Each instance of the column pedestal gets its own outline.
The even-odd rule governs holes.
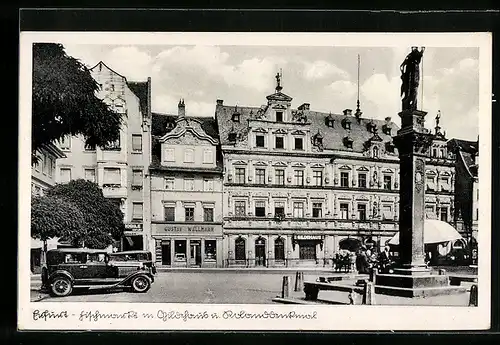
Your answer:
[[[447,275],[440,275],[427,267],[424,261],[425,256],[424,247],[425,173],[425,162],[428,150],[432,143],[433,136],[424,129],[424,118],[427,113],[419,110],[408,110],[398,113],[402,120],[402,127],[393,139],[398,149],[400,162],[399,257],[398,265],[391,274],[378,274],[375,278],[375,293],[406,297],[423,297],[441,295],[447,295],[467,292],[464,287],[449,286],[449,279]]]

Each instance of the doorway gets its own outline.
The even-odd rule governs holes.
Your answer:
[[[314,241],[305,240],[301,240],[300,242],[299,240],[299,259],[304,260],[316,260],[316,244],[318,244]]]
[[[256,258],[255,265],[258,266],[265,266],[266,264],[266,251],[265,253],[266,247],[266,242],[264,238],[260,237],[256,239],[255,244],[255,260]]]
[[[201,241],[199,240],[191,240],[190,243],[190,266],[201,266]]]
[[[169,240],[164,240],[163,239],[161,248],[162,258],[162,265],[165,265],[170,266],[171,264],[171,241]]]

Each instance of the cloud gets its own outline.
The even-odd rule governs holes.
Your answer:
[[[329,90],[334,92],[336,97],[345,97],[349,98],[356,94],[357,90],[357,86],[356,84],[346,80],[339,80],[341,81],[336,81],[328,85],[327,87]]]
[[[152,69],[151,68],[152,57],[147,53],[138,49],[136,46],[121,46],[111,50],[106,56],[104,62],[114,70],[123,75],[126,76],[127,80],[131,81],[138,80],[136,81],[145,80],[151,76]]]
[[[334,76],[341,80],[345,80],[349,79],[349,74],[345,71],[334,65],[326,61],[322,60],[317,60],[313,62],[304,62],[304,69],[303,73],[304,77],[308,80],[315,80]]]
[[[167,95],[157,95],[152,98],[152,112],[165,113],[174,115],[178,115],[178,105],[179,99],[173,96]],[[202,101],[196,101],[189,99],[185,99],[185,107],[187,116],[203,117],[213,117],[215,112],[215,102],[211,103]]]
[[[185,78],[189,78],[192,74],[194,79],[197,74],[201,78],[210,78],[213,83],[219,82],[223,82],[228,86],[239,86],[256,90],[261,92],[267,90],[274,81],[273,77],[278,65],[287,63],[284,59],[277,57],[253,58],[244,60],[237,64],[233,64],[229,62],[230,57],[228,53],[222,52],[219,47],[211,46],[204,46],[184,47],[178,46],[173,48],[163,51],[156,56],[153,69],[154,71],[167,70],[175,70],[175,72],[169,72],[171,78],[174,73],[178,76],[182,74]]]

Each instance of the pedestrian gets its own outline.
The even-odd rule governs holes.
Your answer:
[[[369,265],[368,258],[366,252],[366,247],[362,246],[358,252],[358,254],[356,257],[356,268],[359,274],[368,274],[369,272]]]

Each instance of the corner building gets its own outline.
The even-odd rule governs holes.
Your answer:
[[[79,136],[66,137],[58,143],[67,158],[57,159],[57,169],[56,182],[65,183],[77,179],[84,179],[97,183],[102,190],[105,197],[115,202],[120,208],[124,214],[125,231],[123,237],[118,245],[120,250],[138,250],[147,249],[147,236],[150,226],[149,186],[144,183],[144,177],[148,169],[150,160],[151,94],[151,80],[136,82],[127,81],[126,77],[113,70],[101,61],[89,71],[100,87],[97,96],[101,99],[114,111],[122,114],[122,123],[119,139],[103,148],[87,146],[83,137]]]
[[[310,104],[304,103],[296,109],[291,108],[292,98],[282,92],[279,84],[275,93],[267,96],[267,104],[259,107],[224,106],[222,99],[217,101],[216,114],[224,165],[223,192],[224,236],[224,265],[231,267],[327,266],[331,264],[336,252],[342,249],[354,250],[363,244],[378,251],[398,230],[399,194],[399,158],[392,139],[399,128],[388,117],[383,121],[363,118],[359,107],[354,114],[349,108],[341,114],[321,113],[310,110]],[[440,199],[435,197],[430,203]]]
[[[210,117],[200,118],[186,117],[184,101],[180,101],[178,116],[153,113],[153,141],[152,162],[149,169],[150,174],[151,194],[152,238],[151,248],[155,248],[155,260],[158,265],[174,267],[222,267],[222,163],[218,149],[219,142],[214,119]]]

